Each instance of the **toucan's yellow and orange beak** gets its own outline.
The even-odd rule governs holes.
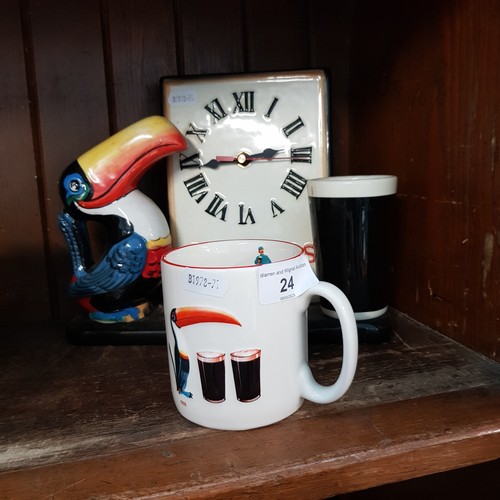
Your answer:
[[[179,307],[171,311],[171,320],[180,328],[191,325],[201,323],[222,323],[233,324],[241,327],[241,323],[234,317],[226,313],[217,310],[199,307]]]
[[[85,208],[95,208],[104,206],[116,200],[136,188],[137,184],[147,169],[160,159],[174,152],[181,151],[188,147],[185,138],[171,122],[162,116],[151,116],[135,123],[113,135],[79,157],[77,161],[92,188],[92,197],[79,201],[79,205]]]

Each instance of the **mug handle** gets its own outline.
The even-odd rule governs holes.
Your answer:
[[[302,397],[316,403],[330,403],[342,397],[350,386],[354,377],[357,365],[358,353],[358,337],[355,318],[352,307],[346,296],[338,287],[326,282],[321,281],[303,294],[308,306],[313,296],[319,296],[329,301],[336,310],[341,325],[343,345],[343,357],[341,371],[335,383],[328,386],[323,386],[316,381],[307,362],[302,365],[299,374],[299,384]]]

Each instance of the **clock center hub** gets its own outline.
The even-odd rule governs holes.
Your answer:
[[[236,156],[236,160],[239,166],[242,167],[246,167],[250,164],[250,160],[247,158],[250,156],[243,152],[241,152]]]

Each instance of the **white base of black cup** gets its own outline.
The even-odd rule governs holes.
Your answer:
[[[389,307],[387,306],[383,308],[375,311],[354,312],[354,314],[356,321],[368,320],[376,318],[386,313]],[[326,307],[321,306],[321,309],[324,314],[334,319],[338,319],[338,315],[334,310],[325,308]]]

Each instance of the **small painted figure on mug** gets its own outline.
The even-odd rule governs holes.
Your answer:
[[[255,266],[256,265],[260,265],[267,264],[271,263],[271,259],[264,253],[264,247],[259,245],[258,250],[258,254],[254,261]]]

